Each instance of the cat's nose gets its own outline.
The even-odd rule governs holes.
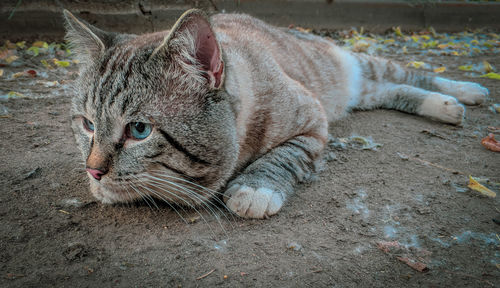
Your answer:
[[[102,176],[106,174],[108,172],[106,171],[100,170],[98,169],[86,168],[87,172],[91,174],[96,180],[100,180]]]

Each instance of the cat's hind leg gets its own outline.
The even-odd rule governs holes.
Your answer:
[[[266,218],[277,213],[281,208],[287,199],[289,195],[293,193],[294,187],[297,183],[307,180],[315,170],[316,160],[320,154],[324,147],[326,139],[320,136],[310,135],[301,135],[293,138],[276,147],[252,163],[238,176],[228,184],[224,199],[228,208],[240,216],[247,218]]]
[[[488,89],[476,83],[470,82],[460,81],[456,81],[440,77],[433,77],[432,83],[436,90],[444,94],[450,95],[455,97],[461,102],[467,105],[479,105],[485,101],[489,94]]]
[[[441,122],[459,125],[463,122],[465,109],[463,105],[459,103],[457,99],[452,96],[426,90],[409,85],[395,84],[390,83],[382,84],[373,84],[373,86],[370,93],[362,96],[362,99],[356,108],[361,109],[384,108],[389,109],[393,109],[430,118]]]
[[[489,94],[488,89],[476,83],[470,82],[452,80],[440,77],[428,72],[408,69],[393,61],[381,58],[358,54],[357,58],[366,81],[382,85],[389,83],[412,86],[426,90],[437,92],[446,95],[454,96],[462,103],[469,105],[477,105],[483,103],[487,98]]]

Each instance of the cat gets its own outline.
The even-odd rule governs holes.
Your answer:
[[[488,97],[488,90],[477,83],[454,81],[423,72],[408,70],[390,60],[345,51],[327,39],[292,30],[273,27],[251,16],[240,14],[219,14],[209,18],[200,10],[192,9],[184,13],[170,30],[142,35],[121,34],[103,31],[77,18],[65,9],[67,37],[82,64],[72,100],[72,128],[86,164],[92,194],[103,203],[131,202],[141,198],[151,202],[154,198],[178,205],[192,207],[208,204],[211,199],[223,199],[227,208],[243,218],[266,218],[278,213],[297,184],[306,180],[315,172],[328,138],[328,125],[354,109],[388,108],[416,114],[459,126],[464,120],[464,104],[475,105],[482,103]]]

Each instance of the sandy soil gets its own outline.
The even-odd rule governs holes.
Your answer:
[[[198,287],[220,286],[225,287],[425,287],[432,286],[485,287],[500,286],[500,226],[491,220],[499,216],[499,198],[488,198],[466,188],[469,174],[500,182],[500,153],[490,152],[480,145],[480,139],[487,135],[487,126],[500,126],[500,115],[493,114],[487,107],[500,101],[500,80],[467,78],[462,71],[450,70],[442,75],[455,79],[476,81],[490,89],[491,100],[482,106],[468,108],[464,127],[450,126],[395,111],[375,111],[357,112],[331,126],[330,133],[335,137],[368,136],[381,145],[377,151],[330,147],[326,153],[329,162],[316,180],[299,187],[296,194],[280,214],[267,220],[239,220],[227,213],[217,218],[204,210],[201,217],[194,211],[182,212],[186,223],[166,204],[154,209],[145,204],[108,206],[95,202],[88,190],[87,177],[71,132],[69,118],[70,94],[45,88],[37,92],[41,99],[12,99],[1,102],[9,111],[9,115],[0,119],[0,190],[0,287],[7,287]],[[435,57],[433,61],[447,65],[486,60],[500,69],[500,58],[494,55],[474,58]],[[408,55],[393,57],[404,62],[425,58]],[[30,90],[29,82],[1,83]],[[411,268],[404,261],[417,265],[424,273]]]

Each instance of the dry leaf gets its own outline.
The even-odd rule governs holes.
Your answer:
[[[463,66],[459,66],[458,69],[464,71],[471,71],[473,69],[473,65],[461,65]]]
[[[500,142],[499,142],[494,138],[494,134],[490,133],[489,135],[481,140],[481,144],[486,148],[489,150],[496,152],[500,152]]]
[[[42,41],[37,41],[33,43],[32,46],[40,48],[48,48],[49,46],[46,42]]]
[[[494,70],[490,63],[486,61],[483,61],[483,64],[485,72],[488,73],[494,72]]]
[[[426,264],[417,261],[409,258],[407,257],[397,257],[398,260],[406,264],[413,269],[420,272],[427,272],[429,269]]]
[[[473,190],[477,191],[486,196],[494,198],[495,196],[496,198],[496,193],[492,191],[478,182],[474,177],[470,176],[469,177],[469,182],[468,187]]]
[[[19,58],[18,56],[13,55],[8,57],[4,60],[8,63],[9,64],[10,64]]]
[[[411,62],[410,62],[405,66],[410,67],[416,68],[418,69],[425,65],[425,62],[419,61],[413,61]]]
[[[493,79],[500,80],[500,74],[491,72],[492,73],[488,73],[480,76],[482,78],[488,78]]]
[[[439,67],[434,69],[433,71],[436,73],[444,73],[442,72],[446,71],[446,67],[442,66],[444,67]]]

